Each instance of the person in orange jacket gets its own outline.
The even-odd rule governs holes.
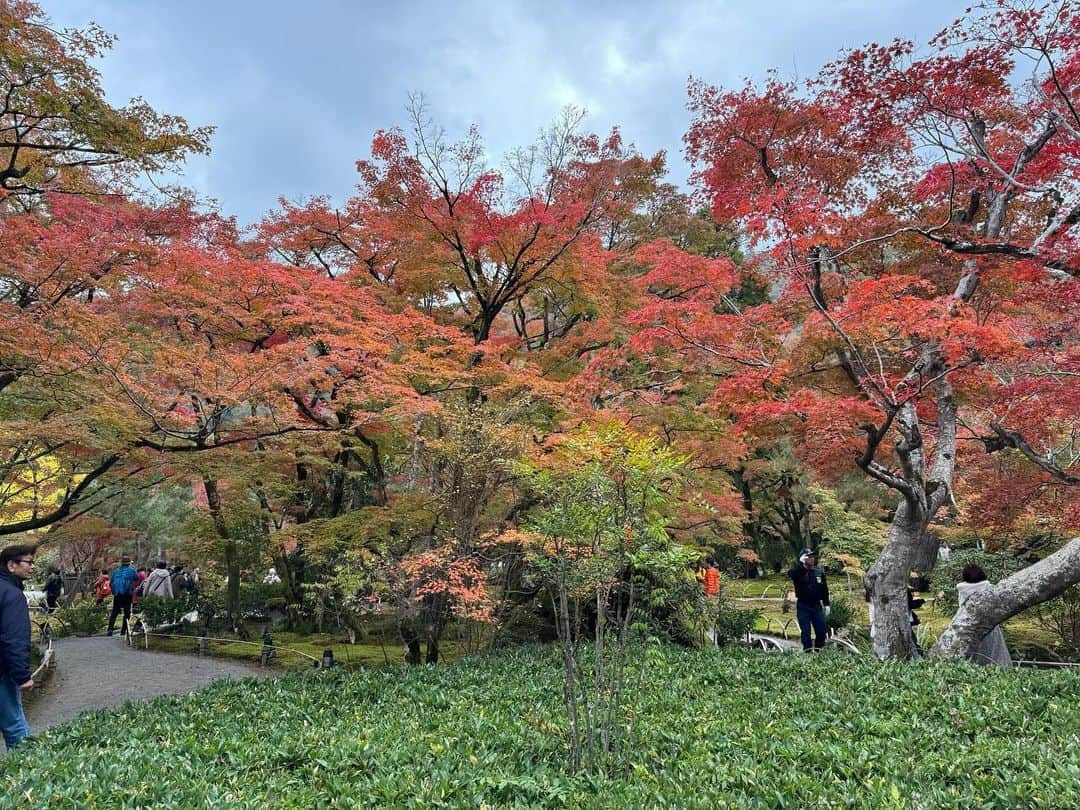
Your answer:
[[[718,568],[713,564],[709,563],[705,569],[704,573],[703,586],[706,597],[715,597],[719,595],[720,591],[720,576]]]
[[[96,603],[100,604],[112,594],[110,583],[109,571],[103,569],[94,584],[94,591]]]

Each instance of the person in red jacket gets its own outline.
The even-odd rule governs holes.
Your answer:
[[[704,572],[703,587],[706,597],[717,597],[720,592],[720,577],[718,568],[713,564],[708,564]]]
[[[132,605],[138,604],[143,595],[143,585],[149,575],[149,570],[143,567],[137,570],[137,575],[134,584],[134,589],[132,593]]]
[[[100,604],[112,594],[110,583],[109,571],[103,569],[94,584],[94,591],[96,603]]]

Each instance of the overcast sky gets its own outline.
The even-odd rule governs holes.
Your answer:
[[[635,0],[540,0],[512,2],[281,0],[39,0],[56,25],[75,28],[93,20],[120,39],[100,65],[107,94],[115,104],[140,94],[160,111],[183,115],[192,125],[216,125],[212,155],[189,162],[183,183],[220,202],[221,210],[247,224],[259,219],[281,195],[294,200],[321,193],[342,199],[355,187],[355,160],[367,156],[373,131],[405,123],[409,92],[424,92],[436,119],[454,136],[475,122],[490,151],[497,159],[509,147],[526,144],[569,103],[588,109],[590,130],[605,132],[615,123],[643,151],[668,150],[672,180],[683,184],[689,171],[682,159],[682,136],[687,128],[686,85],[689,75],[731,87],[774,66],[787,78],[806,78],[843,48],[900,37],[924,41],[961,13],[965,3],[946,0],[709,0],[654,2]]]

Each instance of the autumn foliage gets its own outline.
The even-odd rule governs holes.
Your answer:
[[[8,91],[0,135],[0,532],[38,531],[90,511],[117,488],[158,476],[199,482],[221,540],[229,540],[228,511],[249,514],[270,547],[342,561],[358,547],[385,561],[406,643],[427,642],[431,661],[450,620],[496,623],[529,588],[526,526],[545,502],[522,471],[555,469],[572,437],[596,423],[687,468],[685,481],[643,519],[652,531],[704,556],[726,549],[738,560],[755,564],[756,487],[769,480],[789,500],[800,477],[833,487],[859,472],[892,499],[890,540],[866,581],[876,605],[898,604],[909,571],[932,568],[943,523],[993,531],[1000,547],[1036,533],[1059,540],[1080,525],[1077,434],[1080,308],[1080,17],[1072,5],[997,4],[973,10],[922,46],[903,41],[851,49],[804,84],[771,75],[732,89],[691,80],[686,154],[694,166],[695,201],[664,181],[665,155],[642,156],[616,128],[604,137],[584,132],[581,113],[569,110],[531,144],[492,164],[476,129],[454,141],[415,97],[406,127],[378,131],[357,164],[358,192],[338,207],[327,197],[288,201],[249,229],[186,201],[131,194],[130,179],[206,149],[209,132],[136,101],[121,109],[106,103],[91,61],[112,43],[101,30],[55,33],[31,2],[0,3],[0,82]],[[910,632],[897,609],[878,609],[879,653],[909,655]],[[781,469],[775,450],[790,447],[797,470]],[[800,544],[808,506],[790,534]]]

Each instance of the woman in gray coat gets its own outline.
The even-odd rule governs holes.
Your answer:
[[[143,585],[143,593],[145,597],[154,596],[171,599],[174,595],[171,582],[171,574],[164,561],[159,561],[156,568],[149,574]]]
[[[1001,627],[996,625],[982,640],[969,659],[975,663],[986,665],[1012,666],[1012,662]],[[973,594],[990,587],[985,573],[979,565],[970,564],[964,567],[962,574],[963,581],[957,584],[958,600],[961,605]]]

